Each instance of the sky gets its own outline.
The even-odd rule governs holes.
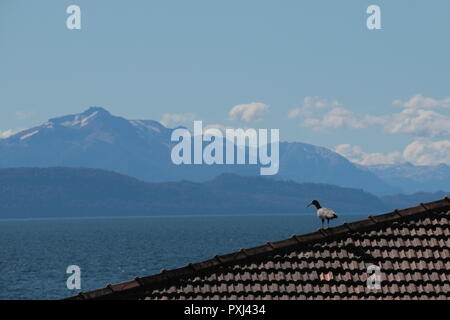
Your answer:
[[[359,164],[374,164],[411,162],[420,165],[450,164],[450,2],[446,0],[370,0],[286,0],[280,1],[270,0],[134,0],[130,1],[88,0],[0,0],[0,136],[5,137],[18,130],[34,126],[61,115],[79,113],[91,106],[101,106],[116,115],[131,119],[147,119],[158,120],[169,126],[190,125],[196,119],[210,126],[244,128],[279,128],[282,141],[298,141],[330,148]],[[81,8],[81,30],[69,30],[66,25],[67,7],[74,4]],[[365,22],[369,16],[366,11],[371,4],[381,8],[381,30],[369,30]]]

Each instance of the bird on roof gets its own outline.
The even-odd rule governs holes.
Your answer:
[[[331,209],[327,208],[323,208],[317,200],[313,200],[307,207],[307,208],[313,205],[316,207],[317,211],[317,215],[322,222],[322,227],[323,229],[324,221],[327,220],[328,227],[329,225],[329,221],[334,219],[338,218],[337,214]]]

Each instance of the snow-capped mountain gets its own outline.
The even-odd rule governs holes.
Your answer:
[[[53,167],[57,166],[95,168],[114,171],[144,180],[157,182],[182,180],[205,181],[224,173],[233,173],[241,175],[259,175],[259,166],[251,165],[187,165],[177,166],[172,163],[170,156],[173,144],[170,140],[172,130],[155,121],[149,120],[129,120],[112,115],[105,109],[98,107],[92,107],[81,113],[54,118],[39,126],[22,131],[0,141],[0,167]],[[357,167],[342,156],[328,149],[307,144],[285,142],[280,144],[280,172],[275,178],[289,179],[299,182],[318,182],[362,189],[378,194],[391,194],[397,191],[371,172]]]
[[[306,143],[280,143],[280,169],[278,178],[291,179],[298,182],[317,182],[337,185],[347,187],[358,188],[380,195],[396,193],[398,190],[383,181],[370,172],[361,169],[342,156],[326,148],[307,144]]]
[[[405,164],[367,166],[366,169],[375,174],[383,180],[405,193],[413,193],[423,191],[434,192],[450,190],[450,166],[443,164],[432,166],[417,166],[410,163],[403,163]]]

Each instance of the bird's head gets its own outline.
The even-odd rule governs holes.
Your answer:
[[[311,206],[312,205],[313,205],[317,208],[321,207],[320,206],[319,202],[317,200],[313,200],[307,207],[307,208]]]

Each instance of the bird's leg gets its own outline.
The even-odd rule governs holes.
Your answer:
[[[327,225],[329,229],[329,223],[330,219],[327,218]]]
[[[324,227],[324,219],[321,219],[322,223],[322,230]]]

